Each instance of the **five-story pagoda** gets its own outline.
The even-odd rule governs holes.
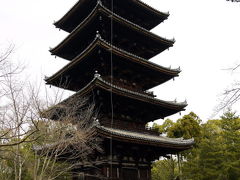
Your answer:
[[[150,30],[166,19],[169,15],[158,11],[147,5],[139,0],[80,0],[54,25],[70,34],[58,45],[54,48],[50,50],[52,54],[70,61],[66,66],[50,77],[45,80],[49,84],[77,92],[71,97],[90,97],[88,101],[94,101],[95,105],[99,111],[95,128],[98,137],[102,137],[102,146],[103,152],[95,154],[94,159],[91,159],[92,165],[83,163],[79,169],[80,176],[74,179],[82,178],[86,180],[96,179],[147,180],[151,180],[151,162],[162,156],[169,154],[175,154],[181,151],[191,148],[194,142],[191,140],[173,139],[160,136],[155,132],[145,129],[146,123],[152,121],[171,115],[183,110],[186,106],[186,103],[178,103],[174,101],[165,101],[158,99],[148,90],[178,76],[181,70],[167,68],[160,66],[149,61],[149,59],[174,45],[174,40],[168,40],[150,32]]]

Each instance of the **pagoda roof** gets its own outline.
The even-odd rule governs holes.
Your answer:
[[[61,110],[61,105],[65,103],[72,102],[70,101],[75,100],[80,97],[88,97],[95,94],[94,92],[97,92],[97,90],[101,90],[105,91],[106,98],[104,98],[105,101],[109,101],[106,99],[110,96],[108,94],[112,92],[114,96],[117,96],[125,99],[124,101],[120,100],[119,99],[118,103],[124,103],[121,106],[123,111],[125,111],[123,106],[129,106],[130,101],[128,101],[128,105],[124,104],[126,99],[131,99],[131,102],[135,101],[134,106],[131,106],[132,109],[129,107],[126,107],[127,111],[129,111],[136,112],[138,108],[136,104],[137,103],[139,107],[144,107],[145,109],[138,113],[143,119],[144,122],[154,121],[154,120],[162,118],[162,119],[173,114],[177,113],[177,112],[185,110],[184,108],[188,105],[187,104],[186,102],[177,103],[176,101],[166,101],[158,99],[150,95],[145,94],[138,92],[132,91],[112,84],[102,79],[99,74],[95,74],[95,76],[91,82],[79,91],[73,95],[63,101],[59,104],[53,107],[46,111],[47,114],[52,114],[51,111],[53,111],[53,117],[54,115],[54,110],[60,108]],[[150,113],[145,113],[144,110],[146,110]],[[93,100],[97,103],[98,103],[97,100]],[[98,104],[95,105],[98,107]]]
[[[153,28],[168,18],[169,14],[170,13],[164,13],[159,11],[139,0],[122,0],[114,3],[114,7],[113,11],[125,18],[149,30]],[[110,8],[111,6],[111,2],[96,0],[86,1],[88,0],[79,0],[61,19],[54,23],[55,26],[68,32],[71,32],[75,28],[87,17],[91,10],[96,4],[96,3],[100,4],[104,4],[105,6]],[[116,7],[120,7],[120,9],[117,9]],[[118,5],[115,7],[115,3],[116,4]],[[129,8],[124,8],[124,7],[128,7]]]
[[[105,22],[104,20],[100,22],[99,17],[101,14],[101,19],[107,19],[106,23],[110,23],[113,22],[113,26],[114,30],[113,35],[114,37],[113,44],[123,49],[130,51],[130,52],[147,59],[151,58],[161,52],[174,45],[175,40],[170,40],[159,36],[123,18],[112,12],[101,4],[99,2],[97,5],[87,18],[80,24],[59,44],[55,47],[49,51],[54,55],[59,56],[68,60],[72,60],[83,50],[87,47],[90,39],[93,39],[97,30],[107,40],[111,41],[110,33],[111,34],[110,28],[106,31],[99,28],[100,24]],[[112,21],[109,21],[109,16],[112,17]]]
[[[133,98],[138,99],[142,101],[145,101],[152,100],[149,102],[161,105],[165,105],[170,108],[178,108],[182,110],[187,106],[187,104],[186,102],[178,103],[174,101],[166,101],[158,99],[154,97],[150,96],[137,92],[132,91],[124,88],[119,87],[108,82],[104,80],[97,74],[92,81],[88,85],[78,92],[79,93],[87,89],[91,86],[93,85],[98,86],[108,91],[112,91],[113,93],[120,94],[124,96],[128,96]]]
[[[116,139],[121,141],[125,141],[139,144],[143,144],[161,147],[167,148],[171,148],[180,150],[184,150],[189,149],[195,144],[193,139],[184,140],[183,138],[169,138],[167,137],[154,135],[146,134],[138,132],[130,131],[119,129],[101,126],[99,124],[96,128],[99,135],[100,134],[105,137],[110,138]]]
[[[182,138],[170,138],[159,135],[154,135],[137,132],[133,131],[129,131],[125,130],[102,126],[98,123],[95,123],[95,125],[93,125],[93,129],[96,131],[95,135],[104,138],[110,138],[118,141],[132,143],[136,144],[152,146],[157,147],[170,149],[174,152],[177,152],[189,149],[195,144],[194,138],[185,140]],[[40,151],[45,149],[54,148],[60,144],[61,143],[66,143],[70,140],[66,139],[61,142],[52,143],[50,144],[40,145],[36,145],[32,148],[36,151]],[[69,146],[74,146],[74,144],[69,144]]]
[[[150,72],[151,78],[146,82],[144,82],[146,78],[144,74],[137,72],[137,73],[141,74],[141,80],[145,85],[143,86],[143,90],[146,90],[165,82],[170,79],[177,76],[180,72],[180,69],[173,69],[164,67],[159,65],[140,57],[133,54],[125,51],[112,45],[104,40],[98,35],[93,41],[81,54],[76,57],[68,64],[60,70],[50,77],[46,79],[47,84],[53,84],[51,85],[61,86],[67,89],[76,91],[80,89],[85,85],[87,85],[83,83],[92,80],[92,74],[96,69],[97,67],[95,65],[102,59],[96,57],[99,53],[93,58],[87,59],[88,55],[89,56],[95,51],[99,52],[104,50],[115,55],[123,60],[127,63],[132,63],[139,66],[143,67],[144,72],[148,69]],[[83,70],[81,70],[81,66],[83,62],[89,63],[90,68],[86,68],[86,64]],[[85,75],[81,75],[81,71],[83,74],[83,71],[88,73],[91,72],[87,78]],[[69,74],[74,73],[74,67],[78,72],[78,76]],[[64,77],[70,78],[69,82],[65,82]],[[133,74],[137,71],[136,68],[132,68]],[[96,61],[95,63],[91,63],[88,61]],[[108,57],[109,61],[110,61],[110,56]],[[101,69],[97,69],[100,72]],[[95,49],[98,48],[98,50]],[[63,82],[63,84],[60,83]]]

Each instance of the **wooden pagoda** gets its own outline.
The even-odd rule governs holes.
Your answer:
[[[92,160],[93,164],[91,165],[83,163],[79,171],[80,176],[73,179],[83,179],[87,180],[98,179],[137,180],[151,180],[151,163],[160,157],[170,154],[175,154],[181,151],[191,148],[193,144],[193,140],[187,140],[167,138],[162,136],[155,132],[145,128],[147,122],[162,119],[183,110],[187,106],[186,102],[182,103],[178,103],[174,101],[164,101],[156,98],[153,93],[148,90],[178,76],[180,69],[171,69],[152,63],[149,59],[174,45],[174,40],[168,40],[150,32],[150,30],[168,18],[168,14],[160,12],[144,3],[139,0],[80,0],[54,25],[70,34],[58,45],[49,51],[54,55],[70,61],[68,64],[52,76],[45,79],[47,84],[77,92],[71,97],[91,97],[99,111],[95,128],[97,135],[102,138],[102,153],[97,153]]]

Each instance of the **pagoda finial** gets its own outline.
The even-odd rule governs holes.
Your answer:
[[[102,1],[100,0],[98,0],[98,4],[102,5]]]
[[[100,31],[96,31],[96,36],[97,38],[101,38],[101,36],[99,32]]]
[[[102,77],[101,76],[96,69],[94,76],[96,78]]]
[[[45,75],[44,78],[44,80],[48,79],[49,77]]]

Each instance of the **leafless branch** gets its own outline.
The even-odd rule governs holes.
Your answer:
[[[240,2],[240,0],[225,0],[227,1],[236,2]]]
[[[60,176],[64,173],[69,173],[74,169],[78,168],[84,160],[90,162],[89,155],[94,151],[102,151],[99,147],[99,139],[95,137],[94,120],[97,113],[93,104],[90,104],[87,98],[78,97],[70,98],[66,101],[62,101],[63,91],[57,89],[54,95],[50,94],[46,91],[42,98],[43,91],[41,85],[37,86],[21,81],[15,76],[19,71],[19,67],[13,66],[9,60],[14,48],[9,46],[9,50],[0,56],[0,61],[6,68],[0,68],[0,95],[2,104],[0,104],[0,157],[6,160],[10,161],[14,164],[13,168],[15,179],[21,179],[23,166],[28,166],[27,162],[31,162],[30,172],[34,168],[32,175],[32,179],[36,180],[53,179]],[[22,154],[22,149],[28,147],[32,148]],[[33,158],[31,153],[36,152]],[[0,163],[0,169],[2,164]]]

